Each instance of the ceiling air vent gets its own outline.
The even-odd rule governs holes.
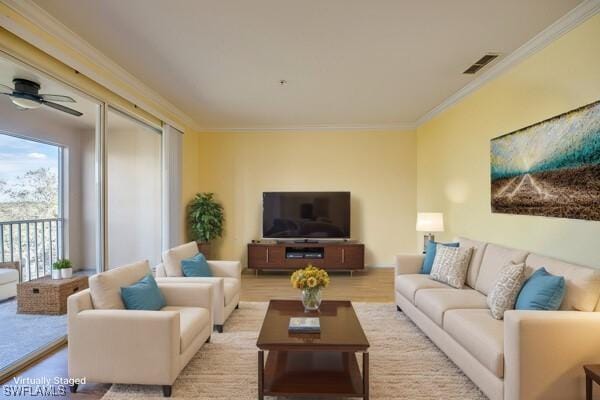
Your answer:
[[[493,53],[488,53],[482,57],[462,73],[465,74],[474,74],[476,73],[485,66],[491,62],[499,56],[499,54]]]

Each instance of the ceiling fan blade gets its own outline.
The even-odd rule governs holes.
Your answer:
[[[1,94],[12,94],[13,92],[13,88],[11,88],[8,86],[1,84],[0,83],[0,88]]]
[[[83,115],[82,113],[78,111],[62,105],[55,103],[43,100],[42,99],[42,104],[46,105],[47,106],[64,112],[78,117]]]
[[[40,95],[42,99],[47,101],[64,102],[68,102],[75,103],[76,101],[72,98],[68,96],[59,95],[47,94],[42,94]]]

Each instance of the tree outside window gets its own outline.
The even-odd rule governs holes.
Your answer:
[[[14,221],[59,218],[59,188],[58,175],[60,148],[56,146],[20,138],[0,133],[0,221]]]

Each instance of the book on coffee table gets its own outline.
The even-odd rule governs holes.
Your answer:
[[[291,317],[288,328],[289,332],[302,333],[320,333],[320,323],[319,318],[313,317]]]

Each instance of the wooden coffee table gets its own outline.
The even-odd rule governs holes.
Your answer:
[[[271,300],[257,341],[258,353],[258,398],[263,399],[265,395],[270,396],[333,397],[358,397],[369,400],[369,343],[350,301],[323,301],[319,311],[314,313],[305,313],[301,301],[285,300]],[[288,332],[289,317],[304,317],[317,315],[320,319],[321,332],[313,334],[297,334]],[[362,377],[359,367],[356,354],[362,352]],[[264,351],[268,351],[266,365],[264,359]]]

